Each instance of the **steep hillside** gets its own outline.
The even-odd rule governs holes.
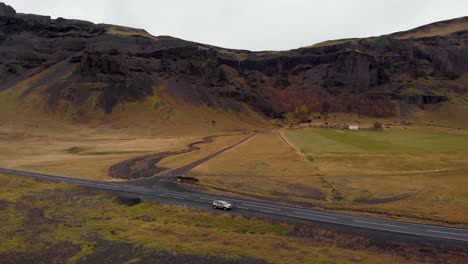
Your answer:
[[[170,120],[174,123],[199,123],[206,119],[210,126],[214,112],[234,122],[264,122],[260,116],[279,118],[301,106],[305,106],[313,112],[343,112],[369,116],[407,118],[422,116],[442,122],[446,119],[455,119],[462,126],[468,126],[464,118],[468,112],[468,51],[466,47],[468,34],[468,17],[436,23],[412,30],[378,37],[323,42],[312,46],[287,51],[257,52],[225,49],[166,36],[155,37],[143,30],[62,18],[55,19],[45,16],[20,14],[10,7],[0,3],[0,107],[2,120],[10,120],[20,112],[29,117],[45,114],[76,122],[110,122],[120,115],[119,122],[130,119],[159,121]]]

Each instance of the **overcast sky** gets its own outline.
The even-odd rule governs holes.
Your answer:
[[[81,19],[99,23],[108,23],[143,28],[154,35],[168,35],[184,39],[228,48],[258,50],[286,50],[309,45],[326,40],[343,38],[375,36],[409,29],[432,22],[468,15],[468,0],[296,0],[164,0],[49,0],[2,0],[22,13],[33,13],[60,17]]]

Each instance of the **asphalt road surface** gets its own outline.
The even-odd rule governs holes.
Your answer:
[[[156,189],[137,185],[130,182],[101,182],[48,175],[36,173],[4,169],[0,168],[0,173],[15,175],[56,182],[60,182],[69,183],[114,192],[127,194],[133,197],[138,197],[166,203],[184,205],[193,208],[215,210],[211,208],[211,202],[217,199],[230,201],[234,206],[230,213],[232,214],[249,216],[254,215],[265,215],[272,218],[285,219],[306,222],[322,222],[344,226],[355,227],[381,231],[433,238],[468,242],[468,229],[454,228],[387,220],[333,213],[287,206],[283,206],[270,203],[228,198],[195,193],[188,190],[182,191],[172,191]]]

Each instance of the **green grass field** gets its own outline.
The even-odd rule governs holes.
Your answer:
[[[383,132],[318,129],[289,130],[285,132],[288,139],[301,152],[314,157],[314,162],[324,173],[323,180],[331,191],[328,199],[329,207],[383,213],[398,217],[405,217],[464,225],[468,224],[468,209],[468,189],[464,187],[468,182],[468,134],[458,131],[412,127],[407,129],[398,128],[387,129]]]
[[[346,130],[318,129],[313,129],[293,130],[287,131],[287,136],[291,140],[306,152],[319,154],[328,153],[353,153],[360,154],[364,153],[381,154],[398,154],[447,153],[464,151],[468,151],[468,134],[438,130],[432,130],[425,128],[416,128],[408,129],[395,128],[388,129],[383,132],[367,131],[362,130],[358,131]]]
[[[468,211],[468,190],[464,187],[468,182],[468,134],[462,130],[434,129],[423,127],[389,128],[381,132],[361,130],[357,131],[309,128],[292,130],[283,130],[279,133],[260,135],[229,151],[193,169],[191,173],[200,180],[199,184],[214,192],[225,191],[240,195],[246,195],[274,199],[280,199],[284,202],[303,202],[329,209],[340,210],[348,213],[369,214],[379,217],[421,222],[449,224],[463,226],[468,225],[468,216],[464,212]],[[280,138],[281,133],[286,141]]]

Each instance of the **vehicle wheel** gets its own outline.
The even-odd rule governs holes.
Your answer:
[[[225,211],[228,209],[225,207],[222,209]]]
[[[213,207],[214,209],[218,209],[217,208],[214,204]]]

